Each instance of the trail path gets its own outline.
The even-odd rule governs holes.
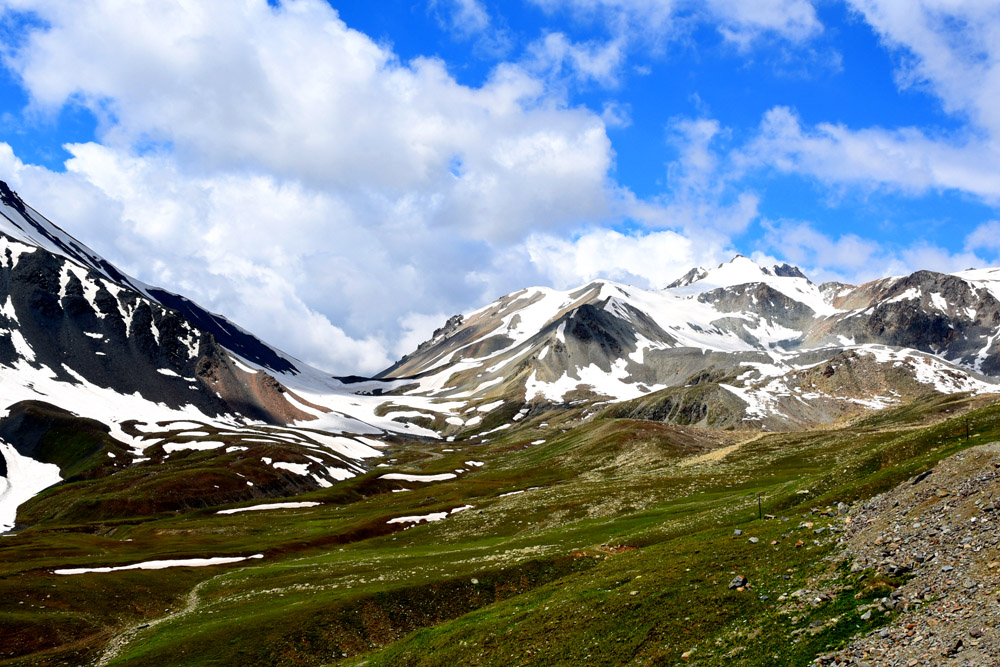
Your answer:
[[[199,604],[199,594],[203,587],[221,575],[216,576],[201,582],[194,586],[185,596],[181,608],[156,619],[131,625],[111,639],[99,659],[94,663],[95,667],[103,667],[108,664],[135,640],[139,634],[162,623],[182,617],[193,612]]]

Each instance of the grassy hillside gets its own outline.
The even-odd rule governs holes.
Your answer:
[[[780,434],[686,427],[608,416],[570,424],[554,415],[534,415],[501,431],[457,442],[406,442],[393,446],[382,460],[395,462],[347,482],[295,496],[295,500],[322,503],[314,507],[218,515],[217,510],[275,500],[234,500],[175,506],[123,516],[96,511],[92,521],[80,509],[87,485],[50,489],[21,509],[38,522],[14,536],[0,538],[0,664],[231,665],[680,664],[800,665],[870,627],[892,620],[889,614],[862,620],[856,609],[902,583],[830,561],[849,505],[902,482],[963,447],[1000,440],[1000,406],[986,398],[932,397],[835,429]],[[230,565],[58,576],[54,569],[122,565],[155,559],[256,555],[264,558]],[[138,505],[158,487],[137,483],[135,470],[114,471],[98,480],[104,497],[131,496]],[[199,455],[154,463],[195,489],[219,464]],[[456,475],[434,483],[378,479],[387,472]],[[389,520],[440,513],[446,517],[433,523]],[[746,576],[749,587],[729,588],[736,576]]]

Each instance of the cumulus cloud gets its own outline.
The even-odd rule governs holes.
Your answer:
[[[626,233],[608,229],[593,229],[569,239],[545,235],[531,235],[525,245],[530,259],[548,283],[560,288],[570,288],[597,278],[606,278],[647,288],[661,289],[693,267],[714,265],[732,258],[734,252],[726,247],[726,238],[721,235],[708,233],[696,241],[685,235],[669,230],[650,232]]]
[[[5,176],[42,210],[138,278],[187,294],[307,360],[337,372],[370,372],[384,367],[398,348],[400,314],[454,312],[484,299],[483,289],[522,286],[490,261],[497,249],[519,243],[528,231],[561,233],[609,215],[618,196],[607,178],[614,156],[599,113],[571,107],[539,77],[515,65],[499,65],[480,87],[459,85],[439,60],[421,58],[401,63],[390,49],[347,27],[322,0],[292,0],[273,7],[263,0],[181,4],[3,0],[6,12],[31,12],[16,43],[4,45],[4,62],[20,79],[36,110],[80,105],[100,117],[99,142],[72,145],[65,175],[19,164],[9,149]],[[60,191],[88,193],[76,203]]]
[[[882,128],[851,129],[842,124],[820,123],[811,128],[804,127],[797,113],[788,107],[778,106],[765,113],[757,137],[735,154],[733,160],[744,167],[770,166],[784,172],[808,175],[830,185],[843,184],[869,189],[886,187],[912,194],[924,194],[932,190],[952,190],[970,193],[989,201],[1000,200],[1000,155],[992,144],[973,140],[955,141],[929,136],[917,128],[886,129]]]
[[[743,0],[708,0],[707,6],[719,23],[719,29],[722,35],[742,48],[746,49],[758,38],[771,34],[796,42],[804,41],[823,31],[823,27],[817,16],[812,3],[807,0],[757,0],[750,2]]]
[[[885,187],[917,196],[936,189],[969,193],[991,204],[1000,201],[1000,109],[995,101],[1000,98],[1000,5],[972,0],[849,0],[849,4],[872,28],[897,59],[896,80],[901,89],[916,88],[936,97],[944,109],[962,122],[960,129],[947,134],[934,134],[915,127],[883,128],[851,128],[843,124],[819,123],[812,127],[804,126],[795,111],[781,105],[768,111],[762,120],[759,137],[743,151],[744,164],[770,165],[784,171],[809,175],[826,184],[842,184],[870,189]]]
[[[995,220],[991,220],[977,226],[972,232],[968,234],[965,240],[965,249],[968,251],[981,250],[986,250],[996,254],[1000,253],[1000,221]]]
[[[892,275],[904,275],[919,270],[928,270],[949,273],[984,264],[983,260],[968,248],[963,252],[953,252],[930,243],[919,241],[906,245],[901,244],[889,245],[862,238],[854,234],[831,235],[820,231],[812,223],[796,220],[764,221],[765,234],[761,241],[763,248],[803,268],[814,281],[834,280],[856,284]]]
[[[429,5],[431,9],[443,14],[446,20],[442,18],[442,22],[446,22],[447,26],[453,30],[461,37],[468,37],[486,30],[491,22],[489,14],[482,2],[478,0],[430,0]]]
[[[513,66],[500,66],[479,89],[459,85],[439,60],[420,58],[401,64],[388,49],[346,26],[322,0],[294,0],[273,8],[263,1],[238,2],[231,0],[183,6],[172,2],[125,4],[104,0],[90,3],[9,1],[8,5],[30,7],[46,25],[32,28],[5,61],[21,78],[35,104],[49,108],[75,102],[107,118],[101,143],[121,148],[165,143],[184,165],[221,170],[258,170],[318,187],[348,191],[377,190],[378,198],[407,199],[438,210],[434,223],[460,226],[464,233],[482,238],[591,216],[603,205],[602,191],[612,152],[599,116],[548,97],[544,82]],[[454,201],[479,203],[474,210],[448,205]]]
[[[572,42],[563,32],[552,32],[528,46],[527,61],[528,67],[554,78],[570,78],[583,82],[594,82],[607,87],[613,87],[618,84],[620,71],[625,61],[624,39],[616,38],[604,43],[592,41],[581,43]]]

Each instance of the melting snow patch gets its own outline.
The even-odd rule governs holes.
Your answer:
[[[45,489],[61,481],[59,466],[48,463],[43,463],[22,455],[13,446],[0,441],[0,453],[6,461],[7,477],[0,477],[0,532],[7,531],[14,527],[17,509],[19,506]]]
[[[247,557],[222,557],[148,561],[125,566],[111,567],[85,568],[59,569],[53,571],[56,575],[74,575],[88,573],[105,573],[135,569],[154,570],[176,567],[201,567],[234,563],[252,559],[263,559],[263,553]]]
[[[299,464],[279,461],[272,464],[274,468],[287,470],[295,474],[304,476],[308,474],[308,464]]]
[[[522,490],[516,490],[518,491],[514,491],[501,494],[497,497],[506,497],[515,495],[522,494],[526,491]]]
[[[258,371],[244,363],[233,355],[232,360],[235,366],[242,371],[251,374],[257,374]]]
[[[483,466],[485,462],[475,461],[465,461],[465,464],[470,466],[479,467]]]
[[[448,473],[424,475],[417,475],[397,473],[392,473],[383,475],[379,479],[416,482],[428,482],[443,481],[451,479],[455,479],[457,475],[453,473]]]
[[[247,507],[223,510],[216,513],[218,514],[225,515],[251,511],[258,511],[276,509],[290,509],[314,507],[322,504],[318,502],[286,502],[284,503],[275,503],[258,505]]]
[[[431,522],[440,521],[447,517],[448,513],[449,512],[443,511],[423,515],[399,517],[388,520],[386,524],[405,523],[419,523],[423,521]]]

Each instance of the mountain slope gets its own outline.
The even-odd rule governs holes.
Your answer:
[[[600,280],[574,290],[530,288],[510,294],[479,310],[454,317],[429,340],[380,375],[413,380],[404,391],[406,395],[484,400],[505,397],[556,404],[579,400],[628,400],[694,384],[705,372],[729,379],[727,387],[746,405],[738,422],[791,426],[802,422],[779,411],[762,408],[795,384],[792,374],[828,362],[847,351],[866,353],[875,362],[865,372],[886,375],[907,359],[920,359],[920,371],[909,375],[929,391],[996,391],[994,376],[1000,373],[1000,268],[948,275],[925,271],[857,286],[829,283],[816,286],[797,268],[786,265],[763,268],[744,256],[712,269],[695,268],[663,290],[651,291]],[[826,398],[876,408],[896,400],[872,392],[872,382]],[[846,411],[821,409],[807,419],[827,420]]]
[[[350,437],[382,437],[393,431],[433,437],[433,431],[376,414],[384,399],[376,397],[384,383],[345,384],[278,351],[232,323],[186,299],[128,277],[26,205],[6,184],[0,182],[0,411],[0,531],[13,527],[18,506],[44,489],[65,479],[64,487],[80,475],[80,465],[92,469],[112,496],[136,481],[135,466],[143,468],[141,476],[169,481],[172,503],[201,503],[212,497],[229,502],[256,497],[287,495],[325,487],[365,471],[365,459],[380,456],[374,442]],[[178,460],[191,450],[204,452],[194,468]],[[165,484],[149,482],[149,495],[161,494]],[[185,479],[176,480],[173,468],[186,468]],[[161,501],[148,501],[150,507],[165,506]]]

